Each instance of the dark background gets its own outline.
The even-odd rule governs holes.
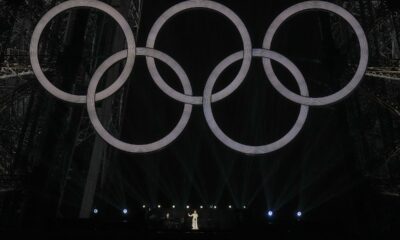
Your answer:
[[[213,135],[206,123],[201,106],[194,106],[189,124],[176,141],[158,152],[146,154],[127,154],[106,146],[100,154],[108,154],[102,164],[93,207],[99,210],[98,214],[92,213],[91,220],[117,223],[106,226],[115,231],[117,224],[131,223],[136,226],[143,226],[148,207],[161,216],[170,211],[179,216],[186,216],[185,206],[190,204],[190,210],[217,205],[219,210],[200,210],[200,217],[231,220],[238,216],[247,216],[247,225],[258,224],[263,228],[267,225],[266,211],[274,210],[273,224],[296,222],[295,213],[302,210],[301,224],[311,223],[310,233],[322,224],[357,235],[367,236],[371,233],[386,233],[398,229],[399,196],[391,193],[398,191],[399,164],[393,160],[392,166],[385,162],[389,153],[398,145],[400,137],[398,120],[384,100],[390,99],[394,109],[399,100],[396,84],[367,76],[354,94],[341,102],[330,106],[311,108],[304,128],[294,141],[278,151],[260,156],[247,156],[229,149]],[[66,229],[71,222],[85,228],[78,220],[85,185],[96,135],[91,135],[82,145],[76,142],[85,125],[93,131],[88,121],[85,106],[74,105],[56,100],[36,84],[31,99],[39,99],[27,113],[25,123],[32,136],[27,145],[22,135],[15,154],[17,174],[23,173],[15,191],[0,196],[0,226],[31,226],[51,229],[54,224]],[[349,26],[334,15],[318,12],[309,12],[295,17],[283,25],[275,36],[272,49],[292,60],[305,76],[311,96],[318,97],[329,95],[341,89],[351,78],[359,57],[358,42]],[[96,11],[73,10],[74,16],[69,26],[64,20],[67,13],[59,17],[41,39],[54,63],[50,61],[49,68],[55,68],[48,75],[58,87],[71,92],[85,94],[89,78],[100,63],[117,51],[126,48],[121,44],[113,47],[121,31],[111,18]],[[300,107],[281,96],[270,84],[264,72],[260,59],[253,58],[251,69],[242,85],[226,99],[212,105],[216,120],[226,134],[237,141],[248,145],[261,145],[275,141],[284,135],[294,124]],[[176,60],[188,74],[195,95],[202,95],[206,81],[211,72],[225,57],[243,49],[240,36],[232,23],[222,15],[211,11],[197,9],[176,15],[161,29],[155,48],[166,53]],[[123,122],[121,136],[113,129],[107,128],[116,136],[127,142],[138,144],[150,143],[167,135],[179,120],[184,105],[165,95],[152,80],[146,66],[144,57],[137,57],[132,75],[126,88],[128,92],[122,117],[116,117]],[[371,50],[370,66],[387,68],[392,71],[397,70],[399,59],[393,54],[386,60],[382,45],[396,46],[386,38],[396,36],[396,29],[386,29],[390,11],[393,27],[398,23],[398,3],[394,1],[382,1],[383,5],[368,5],[369,0],[358,0],[360,11],[355,2],[336,1],[357,16],[366,31]],[[218,0],[237,14],[248,28],[254,48],[260,48],[267,30],[274,18],[287,8],[301,1],[258,1]],[[144,47],[151,27],[160,15],[179,1],[144,0],[137,40],[137,47]],[[39,2],[26,5],[23,1],[0,1],[0,8],[6,6],[18,13],[15,18],[29,18],[31,22],[24,26],[28,30],[21,34],[29,39],[32,29],[50,6]],[[1,48],[14,45],[27,50],[30,43],[17,35],[10,38],[7,30],[15,19],[11,16],[9,21],[0,26]],[[222,89],[234,79],[240,67],[240,60],[227,69],[217,82],[214,92]],[[182,91],[179,81],[171,69],[161,63],[156,63],[162,76],[175,89]],[[275,63],[274,68],[282,82],[293,91],[298,92],[295,81],[283,67]],[[10,135],[0,137],[1,144],[7,143]],[[115,102],[119,94],[103,102]],[[126,208],[130,214],[124,215],[120,212]],[[38,121],[36,130],[29,126]],[[118,73],[123,64],[113,68]],[[42,55],[43,66],[48,56]],[[3,36],[12,39],[3,42]]]
[[[232,205],[238,208],[249,206],[257,209],[262,216],[267,209],[284,212],[289,219],[297,209],[329,219],[342,218],[346,215],[354,216],[360,196],[356,193],[363,183],[355,165],[354,148],[349,134],[344,103],[322,108],[311,108],[308,120],[303,130],[293,142],[279,151],[262,156],[247,156],[227,148],[213,136],[206,123],[201,107],[195,106],[187,128],[176,142],[160,152],[143,155],[122,154],[110,163],[107,183],[99,202],[105,199],[116,204],[118,208],[147,205],[169,207],[173,204],[183,206],[217,205],[222,208]],[[266,78],[260,59],[254,58],[251,70],[242,86],[226,99],[212,105],[216,120],[226,134],[239,142],[256,145],[269,143],[281,137],[294,125],[300,107],[286,100],[273,89]],[[207,78],[215,66],[227,56],[242,49],[240,37],[233,25],[221,15],[207,10],[193,10],[178,15],[163,27],[155,47],[173,57],[188,74],[195,95],[201,95]],[[283,26],[275,37],[273,49],[293,60],[306,77],[311,96],[324,96],[340,89],[342,77],[346,70],[347,57],[335,45],[330,33],[329,14],[312,12],[298,16]],[[144,57],[138,57],[131,82],[123,134],[125,141],[140,144],[147,143],[160,139],[171,131],[179,119],[184,105],[168,98],[154,83],[147,70]],[[268,26],[277,15],[297,1],[252,1],[245,4],[241,1],[221,1],[239,15],[249,30],[254,48],[260,48]],[[145,46],[147,35],[156,19],[168,8],[179,1],[145,1],[143,9],[142,22],[137,46]],[[222,89],[233,79],[240,66],[240,61],[229,68],[218,81],[215,91]],[[180,91],[179,82],[171,70],[159,63],[160,71],[169,84]],[[283,82],[297,92],[295,82],[282,66],[276,66]],[[359,47],[354,40],[353,48]]]

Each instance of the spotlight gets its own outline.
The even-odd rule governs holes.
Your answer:
[[[214,205],[214,209],[217,209],[217,207],[218,206]]]
[[[146,205],[143,205],[142,208],[145,209],[146,207]]]
[[[172,205],[172,208],[175,209],[175,205]]]
[[[191,207],[188,205],[187,204],[186,209],[189,209]]]
[[[127,215],[128,214],[128,210],[127,209],[123,209],[123,211],[122,211],[124,215]]]
[[[98,213],[98,209],[96,207],[94,210],[93,208],[93,213],[96,214]]]
[[[156,206],[160,209],[161,207],[161,205]]]
[[[231,209],[232,209],[232,205],[229,205],[228,208]]]
[[[243,208],[244,209],[248,208],[244,205]]]
[[[203,209],[203,206],[201,204],[200,209]]]
[[[298,218],[302,217],[302,212],[300,211],[299,210],[296,214],[296,215]]]
[[[267,213],[268,217],[270,217],[270,218],[274,215],[273,211],[269,210]]]

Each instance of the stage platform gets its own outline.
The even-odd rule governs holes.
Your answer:
[[[17,237],[24,237],[44,239],[50,238],[65,239],[77,239],[83,237],[89,237],[92,239],[114,239],[157,240],[229,240],[240,239],[244,240],[263,239],[341,239],[369,239],[372,235],[366,236],[358,235],[351,230],[337,224],[322,224],[298,222],[286,223],[271,223],[261,224],[252,227],[248,226],[229,230],[209,231],[200,230],[196,231],[184,230],[161,230],[149,229],[147,226],[128,221],[117,222],[81,221],[64,221],[66,220],[52,223],[46,228],[36,228],[32,227],[13,229],[8,228],[6,232],[2,231],[2,236]],[[8,237],[3,239],[9,239]]]

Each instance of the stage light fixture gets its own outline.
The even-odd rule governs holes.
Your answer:
[[[123,209],[123,211],[122,211],[124,215],[127,215],[128,214],[128,210],[127,209]]]
[[[267,212],[268,217],[270,217],[271,218],[274,214],[274,212],[270,210]]]
[[[98,213],[98,209],[96,207],[93,211],[94,214],[97,214]]]
[[[175,209],[175,205],[172,205],[172,208]]]
[[[188,205],[187,204],[186,209],[189,209],[191,207]]]
[[[298,211],[296,214],[296,216],[299,218],[303,216],[301,215],[303,215],[301,211]]]
[[[243,208],[244,209],[248,208],[244,205]]]
[[[156,206],[160,209],[161,207],[161,205]]]
[[[231,209],[232,209],[232,205],[229,205],[228,208]]]
[[[142,207],[143,209],[146,208],[146,205],[143,205]]]
[[[218,206],[214,205],[214,209],[217,209],[217,207]]]
[[[203,209],[203,206],[201,204],[200,209]]]

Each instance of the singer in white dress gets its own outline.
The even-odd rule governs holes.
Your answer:
[[[199,230],[198,225],[198,218],[199,216],[196,210],[193,210],[195,211],[191,214],[188,214],[189,217],[192,217],[192,230]]]

